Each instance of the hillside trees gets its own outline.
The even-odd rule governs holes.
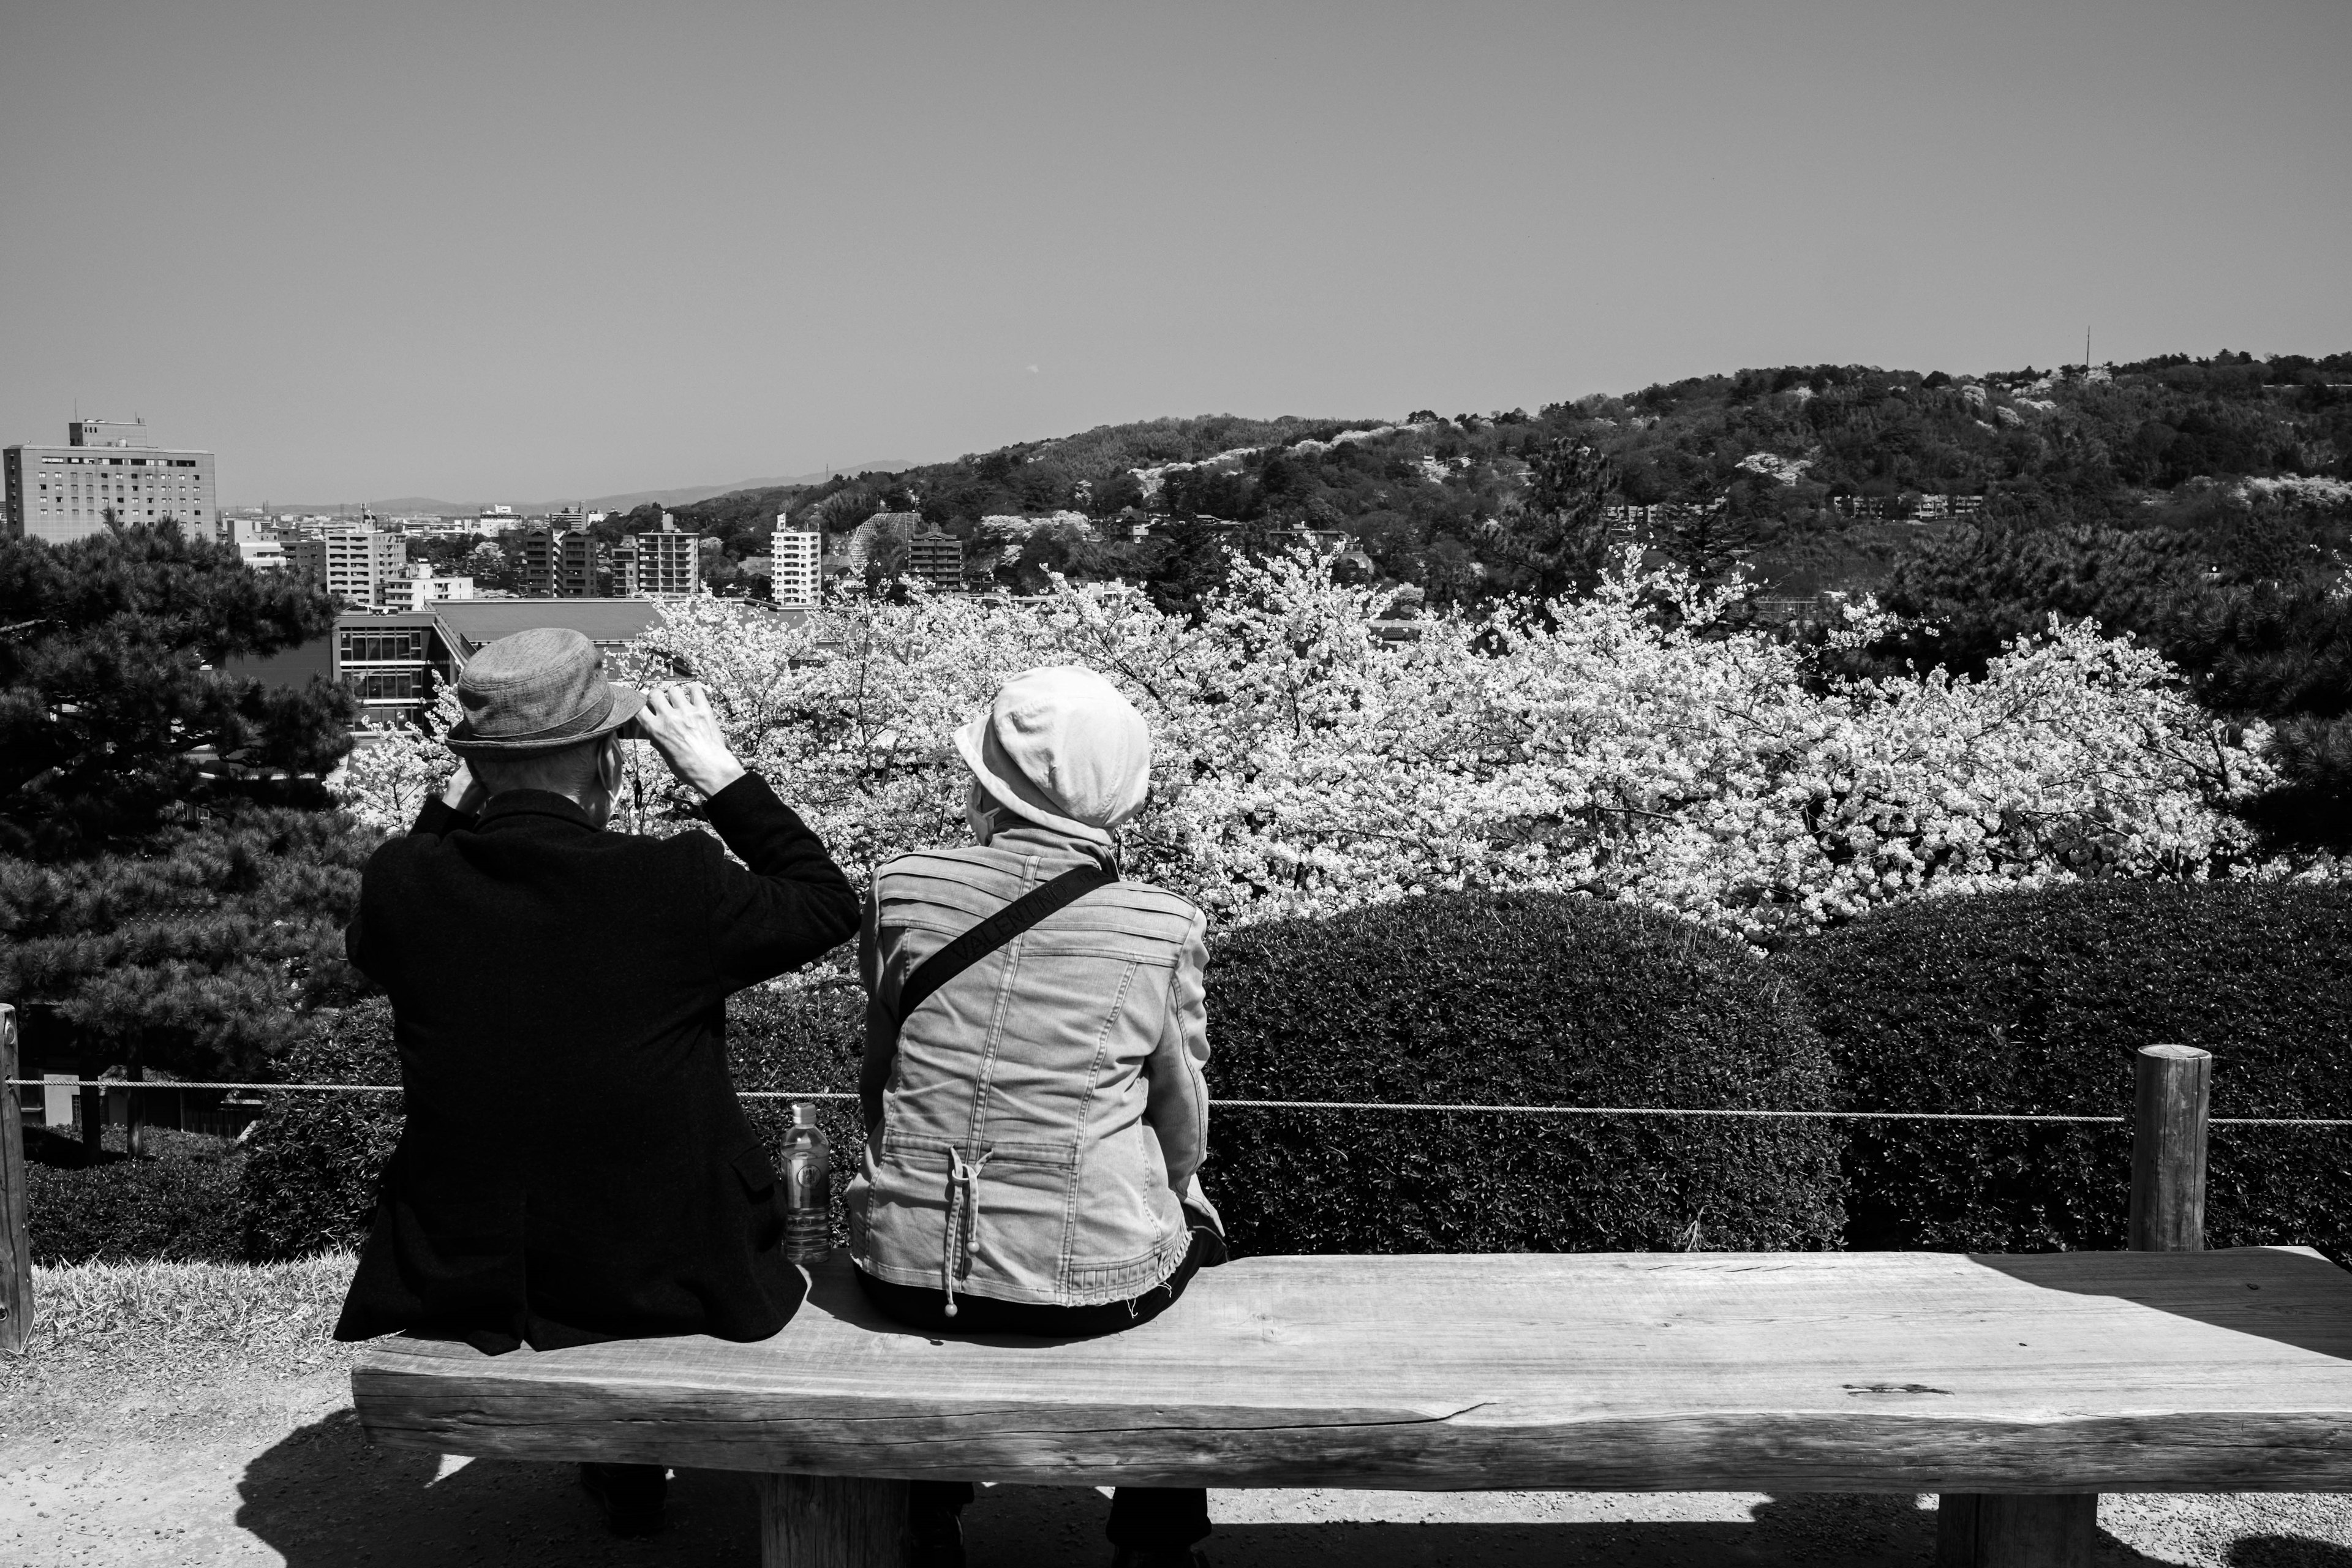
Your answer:
[[[348,995],[359,982],[342,964],[338,931],[355,892],[357,868],[375,837],[328,807],[316,780],[348,751],[349,696],[322,681],[278,692],[217,672],[230,655],[263,656],[328,631],[335,612],[324,592],[295,579],[253,574],[233,551],[189,539],[168,524],[123,527],[61,547],[23,539],[0,542],[0,994],[26,1007],[36,1032],[61,1025],[89,1065],[162,1066],[201,1076],[248,1069],[285,1041],[304,1008]]]
[[[844,533],[878,510],[915,510],[980,552],[981,518],[1073,510],[1116,523],[1193,516],[1352,533],[1385,578],[1419,586],[1431,602],[1480,601],[1558,574],[1557,510],[1532,494],[1533,461],[1561,442],[1607,459],[1627,503],[1683,502],[1696,490],[1735,495],[1727,524],[1750,528],[1757,574],[1788,592],[1875,589],[1905,544],[1915,498],[2010,496],[2050,500],[2083,521],[2130,505],[2129,490],[2178,491],[2205,479],[2352,477],[2352,355],[2244,360],[2233,353],[2203,361],[2179,356],[2115,367],[2111,381],[2022,370],[1970,377],[1829,363],[1751,369],[1488,416],[1347,421],[1212,416],[1108,426],[892,473],[840,476],[809,491],[749,490],[677,509],[681,523],[720,535],[738,560],[760,552],[774,512],[788,502],[797,521]],[[1117,551],[1070,560],[1075,573],[1139,575],[1137,557]],[[1760,453],[1803,467],[1795,483],[1740,475],[1741,464]],[[1681,556],[1706,570],[1747,550],[1681,541]],[[1032,592],[1039,574],[1023,563],[998,582]],[[1569,579],[1591,581],[1590,567],[1565,569]],[[1832,498],[1869,503],[1839,510]]]
[[[1923,544],[1897,563],[1885,603],[1914,624],[1881,647],[1890,662],[1940,663],[1964,674],[1981,670],[2009,640],[2057,620],[2095,622],[2108,632],[2137,634],[2175,663],[2203,706],[2237,721],[2271,720],[2277,784],[2247,810],[2284,842],[2352,847],[2352,592],[2346,568],[2352,551],[2352,508],[2283,506],[2210,487],[2182,492],[2145,514],[2071,510],[2046,500],[1997,505],[1979,524]]]

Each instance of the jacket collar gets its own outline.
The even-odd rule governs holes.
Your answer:
[[[1035,856],[1050,860],[1082,861],[1098,863],[1116,872],[1117,861],[1114,849],[1044,826],[1024,822],[1001,829],[992,835],[988,847],[1024,856]]]
[[[599,831],[596,824],[585,810],[567,797],[554,792],[537,789],[508,790],[491,798],[482,808],[477,822],[478,830],[485,830],[511,822],[517,826],[532,818],[552,818],[591,831]]]

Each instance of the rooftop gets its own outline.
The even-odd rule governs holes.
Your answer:
[[[662,618],[661,607],[651,600],[612,598],[549,598],[532,599],[449,601],[437,605],[432,614],[463,644],[458,652],[467,657],[490,641],[532,627],[561,626],[577,629],[597,643],[625,643],[642,636]]]

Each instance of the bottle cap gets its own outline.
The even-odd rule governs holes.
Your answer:
[[[810,1102],[794,1102],[793,1106],[793,1123],[795,1128],[813,1128],[815,1124],[815,1106]]]

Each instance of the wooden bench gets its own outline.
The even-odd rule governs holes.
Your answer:
[[[2302,1248],[1966,1257],[1942,1254],[1664,1254],[1255,1258],[1200,1275],[1176,1310],[1134,1331],[1091,1342],[924,1336],[876,1315],[842,1263],[824,1266],[799,1318],[765,1343],[662,1339],[492,1358],[451,1342],[390,1340],[366,1349],[352,1373],[357,1413],[375,1442],[457,1454],[667,1463],[759,1472],[769,1564],[888,1564],[903,1553],[904,1478],[1073,1485],[1122,1484],[1460,1489],[1942,1492],[1940,1562],[2052,1565],[2087,1557],[2096,1492],[2352,1491],[2352,1276]]]

